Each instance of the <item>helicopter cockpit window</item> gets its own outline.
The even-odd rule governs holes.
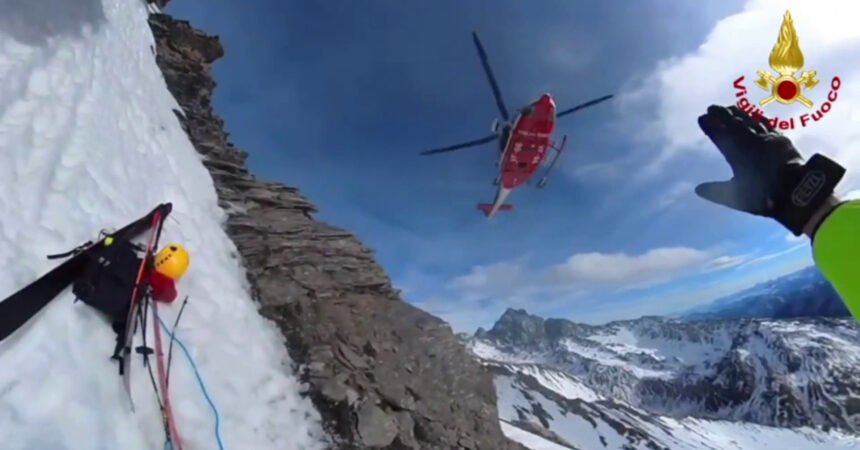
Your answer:
[[[528,117],[532,116],[534,114],[535,108],[532,106],[528,106],[524,108],[523,108],[521,112],[522,115]]]

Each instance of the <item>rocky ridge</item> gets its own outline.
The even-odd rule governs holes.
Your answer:
[[[500,450],[525,448],[505,438],[500,428],[492,377],[468,353],[445,322],[402,301],[382,268],[375,262],[373,253],[348,232],[312,219],[317,208],[292,187],[256,179],[245,167],[246,154],[229,142],[223,121],[212,109],[212,96],[216,84],[211,75],[211,64],[225,54],[219,40],[163,13],[153,13],[149,20],[156,42],[155,54],[168,88],[183,109],[175,113],[213,178],[221,204],[228,214],[226,228],[247,268],[247,278],[263,315],[277,323],[284,333],[290,355],[299,366],[299,374],[308,386],[308,394],[320,412],[335,448],[436,449],[451,448]],[[151,2],[163,7],[166,1]]]

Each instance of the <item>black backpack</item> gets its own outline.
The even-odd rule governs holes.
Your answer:
[[[90,260],[81,276],[73,282],[73,292],[78,299],[105,314],[112,322],[125,321],[139,270],[143,261],[138,252],[141,248],[127,240],[115,240],[112,244],[103,248],[100,252],[90,255]]]
[[[111,323],[113,329],[117,334],[117,344],[113,357],[118,359],[124,342],[127,318],[135,285],[143,260],[139,253],[144,249],[130,241],[117,239],[103,248],[99,252],[89,255],[89,261],[82,274],[73,283],[72,290],[77,299],[103,313]]]

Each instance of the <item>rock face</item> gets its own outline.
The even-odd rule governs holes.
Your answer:
[[[212,111],[211,100],[215,84],[210,75],[210,65],[224,53],[217,37],[209,36],[165,14],[153,14],[149,20],[157,42],[156,55],[168,87],[184,111],[175,112],[214,180],[221,206],[228,212],[227,230],[245,262],[248,278],[263,315],[278,323],[286,337],[291,357],[302,368],[300,373],[338,448],[437,449],[518,449],[525,448],[506,439],[501,432],[491,376],[469,354],[447,324],[437,318],[402,301],[371,252],[350,233],[312,219],[315,207],[294,188],[256,179],[245,167],[246,154],[230,144],[221,119]]]
[[[532,315],[522,309],[517,310],[508,308],[489,331],[479,328],[473,336],[478,339],[490,340],[497,344],[514,348],[522,348],[546,350],[551,349],[558,340],[591,332],[597,328],[589,325],[577,323],[562,319],[546,319]]]

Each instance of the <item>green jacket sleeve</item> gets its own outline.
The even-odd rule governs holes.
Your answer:
[[[824,221],[819,227],[814,236],[812,245],[814,258],[817,265],[839,294],[855,319],[860,323],[860,201],[851,201],[839,205]]]

